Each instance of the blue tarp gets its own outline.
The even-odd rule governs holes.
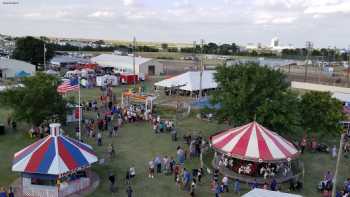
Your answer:
[[[22,70],[23,71],[19,71],[15,73],[16,78],[17,77],[21,77],[19,78],[24,77],[30,76],[30,74]]]
[[[210,102],[208,97],[207,97],[200,99],[192,102],[192,106],[198,108],[202,109],[207,107],[208,108],[213,109],[217,109],[221,108],[221,105],[220,104],[212,105]]]

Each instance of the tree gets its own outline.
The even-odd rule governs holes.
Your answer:
[[[168,44],[166,43],[162,43],[161,46],[162,50],[166,51],[168,48]]]
[[[22,60],[36,65],[43,65],[44,59],[44,41],[30,36],[26,37],[20,38],[16,40],[16,46],[14,51],[13,52],[13,58],[16,59]],[[54,53],[54,52],[50,46],[52,45],[48,45],[46,48],[46,61],[48,61],[53,57]]]
[[[314,132],[326,134],[333,134],[341,132],[342,129],[339,122],[345,119],[342,109],[342,103],[336,99],[331,97],[331,94],[328,92],[308,92],[302,96],[300,107],[302,119],[302,125],[305,130],[310,132]]]
[[[220,104],[221,108],[216,111],[217,116],[221,121],[226,120],[235,125],[240,125],[254,120],[255,116],[257,121],[277,131],[291,131],[298,127],[299,118],[298,105],[298,100],[295,94],[294,94],[288,89],[289,85],[284,74],[279,71],[270,69],[266,67],[262,67],[253,63],[246,64],[241,64],[234,66],[222,66],[218,68],[215,78],[218,83],[218,88],[214,93],[211,100],[213,104]]]
[[[168,52],[178,52],[178,48],[176,47],[169,47],[168,50]]]
[[[56,118],[61,121],[64,121],[66,116],[66,101],[56,91],[59,80],[56,77],[41,73],[37,73],[35,76],[26,78],[24,79],[23,84],[25,86],[12,89],[8,90],[0,94],[0,104],[7,106],[13,109],[14,113],[14,119],[24,121],[33,125],[38,125],[45,120]]]
[[[231,44],[232,53],[235,54],[238,52],[239,52],[239,46],[238,46],[234,43]]]

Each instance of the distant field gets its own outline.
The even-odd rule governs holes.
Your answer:
[[[162,42],[151,42],[141,41],[137,41],[137,45],[143,45],[147,46],[160,48],[162,43],[164,43],[168,44],[168,47],[178,47],[182,48],[191,47],[193,46],[192,43],[180,43]],[[112,42],[113,44],[120,45],[129,45],[133,43],[132,41],[114,40],[108,40],[108,42]]]

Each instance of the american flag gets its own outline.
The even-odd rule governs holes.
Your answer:
[[[62,84],[57,87],[57,91],[60,93],[64,93],[62,94],[73,91],[78,91],[80,88],[79,80],[78,78],[74,78],[63,82]]]

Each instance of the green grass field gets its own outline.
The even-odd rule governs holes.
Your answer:
[[[126,171],[132,165],[136,167],[136,177],[132,183],[135,196],[150,197],[169,197],[190,196],[176,187],[172,176],[158,175],[153,179],[147,178],[147,163],[157,155],[164,156],[175,156],[176,152],[176,147],[184,144],[181,140],[177,142],[172,142],[169,134],[154,134],[149,123],[143,122],[128,124],[120,129],[118,137],[108,138],[106,133],[103,134],[103,147],[98,147],[95,140],[89,139],[86,141],[92,145],[100,158],[107,158],[106,144],[113,143],[116,149],[116,157],[112,160],[106,159],[106,163],[102,165],[97,164],[93,166],[93,170],[97,172],[101,179],[101,183],[97,190],[89,196],[96,197],[112,196],[108,189],[108,182],[107,177],[109,172],[113,172],[117,175],[118,181],[117,183],[118,191],[114,196],[126,196],[126,186],[124,182]],[[26,134],[28,127],[25,123],[20,123],[17,131],[7,131],[6,135],[0,136],[0,186],[7,186],[13,182],[19,174],[11,172],[11,162],[13,154],[17,151],[33,142]],[[305,165],[304,188],[301,194],[307,197],[321,196],[316,190],[317,184],[327,170],[334,171],[335,166],[335,162],[329,154],[311,153],[307,152],[301,158]],[[221,124],[199,120],[193,114],[190,117],[180,120],[177,125],[180,137],[185,133],[196,133],[201,132],[202,136],[207,136],[229,126]],[[197,196],[204,197],[215,196],[210,190],[209,183],[210,177],[205,175],[203,183],[198,186],[197,192]],[[340,176],[339,185],[341,185],[346,177],[350,176],[350,159],[343,158],[339,174]],[[93,99],[97,96],[99,91],[95,89],[81,91],[83,99]],[[199,160],[195,159],[186,161],[186,167],[190,169],[199,167]],[[10,111],[0,107],[0,122],[5,122]],[[162,110],[162,116],[173,117],[173,110]],[[75,125],[69,125],[63,129],[70,134]],[[324,140],[330,144],[337,144],[337,138]],[[246,184],[242,184],[243,191],[247,193],[248,189]],[[223,197],[234,196],[238,196],[232,193],[222,195]],[[87,118],[95,115],[88,113]],[[120,92],[120,87],[114,90]],[[282,186],[284,192],[287,186]],[[210,162],[210,157],[205,159]]]

